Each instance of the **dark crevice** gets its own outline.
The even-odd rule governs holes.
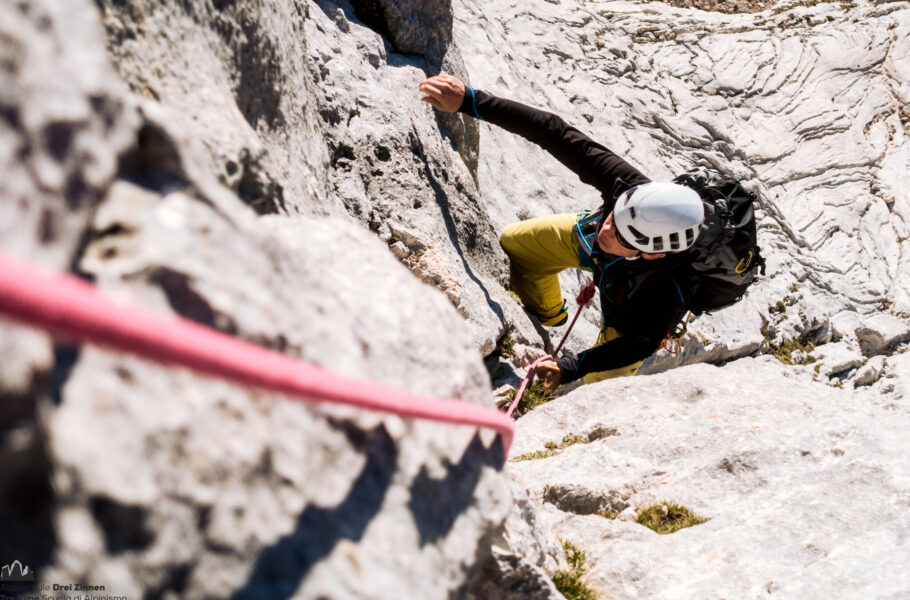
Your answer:
[[[165,267],[159,267],[152,272],[148,278],[149,282],[160,286],[164,292],[173,310],[181,316],[208,327],[215,328],[233,335],[237,333],[237,328],[234,322],[225,315],[219,315],[210,305],[206,299],[192,288],[190,277],[184,273]],[[223,318],[215,318],[219,316]]]
[[[393,45],[393,36],[390,32],[389,23],[386,16],[386,12],[380,0],[351,0],[351,4],[357,17],[364,25],[377,33],[385,39],[390,45],[393,51],[398,52],[401,51]]]
[[[103,496],[94,496],[89,503],[89,507],[93,516],[103,530],[107,551],[111,554],[119,554],[129,551],[137,551],[145,549],[151,545],[155,538],[153,532],[149,530],[147,525],[148,511],[145,507],[125,505]]]
[[[38,413],[39,399],[45,396],[49,379],[47,373],[36,373],[27,391],[20,393],[9,393],[0,387],[0,446],[0,537],[0,555],[6,565],[17,559],[35,572],[51,562],[58,543],[53,521],[54,493],[51,483],[52,466]],[[0,594],[10,592],[0,588]]]
[[[190,183],[183,169],[181,158],[175,142],[163,129],[155,125],[147,123],[141,127],[137,134],[136,144],[121,156],[118,177],[151,190],[161,192],[187,187]]]
[[[63,162],[71,150],[72,144],[78,124],[59,121],[61,122],[52,122],[45,126],[43,130],[44,142],[49,154],[58,162]]]
[[[62,394],[66,383],[71,375],[74,368],[79,359],[81,352],[80,346],[63,342],[54,343],[53,351],[54,355],[54,368],[50,377],[50,383],[49,396],[54,406],[59,406],[63,400]]]
[[[453,216],[448,196],[442,186],[434,175],[417,132],[412,130],[410,137],[410,146],[411,150],[422,164],[426,178],[434,192],[435,198],[440,210],[451,243],[461,259],[466,273],[471,280],[475,282],[484,295],[488,305],[501,321],[505,320],[504,313],[500,304],[493,300],[483,283],[476,275],[468,262],[460,241],[462,234],[472,245],[476,245],[476,232],[475,225],[471,222],[467,227],[462,224],[461,231]]]
[[[569,485],[560,485],[548,486],[544,493],[544,501],[552,504],[562,511],[580,515],[602,514],[606,513],[611,514],[619,513],[626,509],[629,505],[627,498],[615,492],[605,492],[594,490],[578,485],[571,484]]]
[[[230,161],[224,169],[231,181],[225,181],[235,192],[240,199],[260,215],[286,213],[287,209],[285,203],[282,185],[273,179],[263,164],[263,156],[254,156],[245,148],[240,154],[239,163]]]
[[[169,600],[176,597],[178,598],[183,597],[188,584],[194,565],[188,564],[181,564],[169,569],[163,582],[152,589],[147,591],[144,596],[144,600]]]

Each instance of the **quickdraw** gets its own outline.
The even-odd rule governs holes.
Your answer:
[[[681,341],[687,331],[687,327],[693,313],[689,312],[686,317],[685,321],[681,322],[674,327],[673,331],[669,332],[662,342],[660,347],[675,356],[681,349]]]

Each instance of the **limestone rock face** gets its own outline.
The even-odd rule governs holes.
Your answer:
[[[520,420],[514,456],[578,435],[587,440],[545,459],[509,463],[508,474],[493,434],[278,398],[93,348],[54,343],[43,334],[0,322],[0,560],[29,563],[45,582],[83,581],[129,597],[470,598],[559,598],[549,577],[566,566],[557,537],[571,539],[594,559],[588,581],[605,597],[814,597],[906,595],[907,473],[910,301],[904,247],[910,235],[910,6],[906,3],[784,3],[756,15],[727,15],[625,1],[197,0],[21,0],[0,6],[0,249],[49,269],[78,274],[118,300],[177,315],[338,372],[436,396],[493,406],[491,387],[518,386],[524,364],[554,347],[566,328],[538,328],[508,293],[508,264],[496,238],[504,226],[519,219],[598,206],[601,198],[539,148],[471,117],[438,114],[419,99],[417,83],[440,69],[461,76],[471,86],[557,112],[658,180],[704,165],[737,178],[761,195],[757,223],[768,272],[737,306],[692,320],[679,355],[655,354],[636,377],[570,391]],[[631,521],[638,509],[661,499],[684,503],[710,520],[661,538]],[[584,351],[598,335],[598,310],[588,308],[565,346]],[[567,271],[560,276],[569,303],[590,276]]]
[[[908,320],[906,261],[910,129],[906,111],[910,61],[910,8],[906,3],[846,5],[785,3],[757,15],[719,15],[649,3],[463,2],[456,4],[455,38],[475,87],[554,111],[629,160],[652,178],[666,180],[693,167],[708,166],[740,180],[763,196],[758,211],[759,237],[768,274],[734,307],[692,320],[677,357],[660,351],[641,368],[643,375],[701,362],[726,364],[720,369],[697,365],[647,377],[577,389],[521,419],[515,455],[540,451],[571,434],[586,437],[594,430],[615,429],[619,434],[564,449],[555,457],[514,463],[511,470],[542,510],[537,522],[584,548],[596,563],[587,581],[605,598],[757,597],[766,594],[799,597],[896,597],[910,593],[908,579],[890,575],[910,558],[898,540],[906,535],[906,447],[897,441],[908,420],[904,368]],[[534,146],[499,129],[481,123],[478,185],[497,223],[599,205],[597,194]],[[632,522],[638,510],[664,500],[681,502],[710,519],[706,524],[662,537]],[[587,349],[596,334],[597,310],[584,314],[589,328],[571,336],[569,349]],[[561,280],[567,295],[577,291],[586,278],[566,273]],[[770,353],[795,366],[741,357]]]
[[[586,580],[603,598],[656,598],[759,597],[766,594],[817,599],[844,595],[873,598],[902,597],[910,587],[904,564],[908,554],[899,541],[910,533],[907,511],[910,489],[904,474],[910,465],[903,433],[910,421],[905,398],[887,392],[881,383],[853,392],[817,383],[805,368],[786,366],[769,357],[740,359],[723,367],[694,365],[655,375],[599,383],[575,391],[520,418],[515,454],[543,449],[546,442],[558,441],[571,432],[581,436],[599,427],[615,428],[615,435],[566,448],[554,457],[512,463],[511,472],[543,509],[536,517],[558,535],[584,548],[594,564]],[[708,521],[668,535],[659,535],[633,521],[636,511],[666,501],[682,504]],[[893,369],[907,362],[903,353],[891,363]]]
[[[420,282],[388,249],[386,243],[348,216],[326,173],[332,168],[318,110],[304,24],[311,6],[186,3],[59,3],[37,0],[2,6],[3,52],[2,114],[4,250],[48,268],[76,272],[119,301],[175,314],[346,375],[377,381],[423,394],[491,405],[489,379],[475,334],[445,295]],[[86,582],[125,597],[203,597],[398,598],[404,585],[421,598],[461,597],[492,551],[490,543],[512,507],[501,444],[492,433],[280,398],[92,348],[52,344],[47,337],[3,323],[1,398],[3,562],[19,559],[38,573],[39,583]]]

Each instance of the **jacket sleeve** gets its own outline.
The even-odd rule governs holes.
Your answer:
[[[465,97],[459,111],[487,121],[525,138],[541,147],[578,175],[582,182],[597,187],[606,202],[612,202],[618,190],[649,182],[648,178],[634,167],[607,148],[593,140],[555,114],[535,109],[520,103],[497,97],[482,91],[467,88]]]
[[[562,383],[567,383],[591,373],[610,370],[626,366],[647,358],[657,350],[668,333],[674,329],[686,311],[686,299],[690,291],[687,285],[680,286],[677,282],[678,277],[667,277],[653,282],[644,290],[605,318],[608,323],[612,322],[620,334],[617,338],[589,349],[576,356],[563,356],[557,362],[562,374]],[[674,266],[667,264],[667,268],[679,269],[685,266],[682,261]]]
[[[588,374],[615,369],[629,365],[644,359],[654,353],[660,347],[661,339],[641,337],[623,336],[606,343],[591,348],[577,355],[567,353],[558,359],[557,364],[560,368],[563,384],[571,382]]]

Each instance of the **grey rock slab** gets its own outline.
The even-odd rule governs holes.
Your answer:
[[[487,559],[480,574],[470,587],[468,598],[480,600],[535,598],[542,599],[558,599],[563,597],[556,590],[551,578],[558,571],[568,569],[563,550],[557,542],[553,532],[541,526],[536,515],[537,509],[520,486],[513,482],[511,486],[514,504],[503,526],[501,534],[493,540],[493,552]]]
[[[329,3],[322,9],[313,11],[305,30],[315,49],[311,58],[319,83],[316,96],[331,154],[329,186],[352,217],[377,233],[388,227],[413,253],[401,260],[423,281],[443,291],[466,320],[482,355],[489,355],[508,326],[525,330],[529,338],[533,329],[503,290],[508,265],[497,239],[498,232],[488,217],[488,202],[477,193],[471,168],[462,156],[473,151],[471,140],[457,136],[455,129],[477,127],[461,118],[443,119],[422,101],[416,87],[427,75],[425,61],[413,55],[386,50],[404,50],[398,42],[403,36],[432,46],[449,35],[440,33],[451,15],[436,4],[404,7],[407,3],[386,3],[381,6],[384,15],[399,14],[384,26],[364,16],[364,6],[358,9],[362,22],[344,6]],[[445,57],[455,71],[459,60],[457,47],[448,46]],[[347,21],[346,32],[337,27],[338,11]],[[365,64],[364,53],[377,58]]]
[[[509,469],[543,508],[537,519],[591,555],[594,564],[587,580],[603,597],[642,598],[754,597],[772,592],[789,597],[899,597],[910,589],[910,581],[901,567],[910,558],[900,541],[910,530],[907,508],[910,497],[910,483],[903,475],[909,464],[903,437],[910,415],[905,404],[878,395],[836,389],[813,380],[810,372],[765,358],[737,360],[721,368],[704,365],[687,366],[657,375],[604,382],[584,387],[539,408],[519,420],[515,453],[541,449],[546,442],[608,422],[619,434],[569,448],[550,458],[513,463]],[[675,501],[708,518],[707,522],[663,537],[635,523],[575,513],[572,504],[553,503],[552,488],[583,490],[607,500],[618,497],[637,510],[661,501]]]
[[[859,387],[874,384],[880,379],[885,370],[885,357],[874,357],[866,362],[863,366],[858,369],[853,380],[854,386]]]
[[[817,360],[820,367],[819,372],[829,377],[840,375],[861,366],[864,362],[863,357],[858,348],[854,345],[844,341],[819,346],[812,353]]]
[[[3,11],[4,38],[19,42],[12,62],[26,58],[25,81],[3,86],[3,105],[23,110],[20,131],[12,109],[3,111],[3,154],[10,162],[10,198],[29,200],[4,203],[20,230],[3,238],[31,259],[60,270],[71,266],[92,277],[103,293],[119,301],[186,318],[350,376],[371,379],[425,394],[489,405],[489,380],[470,329],[445,296],[421,283],[371,234],[348,218],[325,181],[329,155],[317,115],[303,22],[311,6],[210,6],[203,4],[114,3],[51,5],[25,1]],[[490,552],[489,540],[512,506],[493,433],[411,421],[347,408],[305,405],[89,347],[52,349],[45,336],[4,327],[4,351],[19,357],[3,376],[3,554],[22,556],[37,567],[43,582],[88,581],[127,596],[210,598],[243,595],[364,598],[399,598],[405,581],[420,598],[462,595]],[[35,147],[36,165],[15,163],[27,147]],[[25,369],[52,369],[48,382]],[[33,228],[19,213],[39,215]],[[296,216],[331,213],[330,219]],[[127,84],[118,81],[109,59]]]
[[[279,2],[265,2],[252,7],[242,2],[219,6],[197,1],[169,5],[145,0],[127,3],[104,1],[98,3],[112,61],[135,95],[169,108],[168,122],[204,147],[198,157],[207,173],[235,192],[240,199],[259,213],[284,213],[325,214],[340,208],[327,194],[325,183],[328,153],[320,133],[321,123],[314,100],[315,86],[307,59],[310,47],[302,29],[310,11],[319,10],[306,3],[289,5]]]
[[[541,569],[523,560],[521,556],[495,549],[487,560],[477,585],[471,588],[467,597],[470,600],[561,600],[565,597],[558,591],[550,577]]]
[[[0,250],[19,260],[27,260],[37,268],[56,271],[70,270],[93,210],[118,170],[119,155],[132,143],[139,120],[125,88],[110,65],[103,45],[103,35],[91,2],[33,1],[0,3],[0,171]],[[47,501],[51,471],[41,420],[40,398],[52,394],[54,383],[55,349],[47,335],[3,321],[0,325],[0,416],[0,506],[3,517],[0,554],[33,566],[47,560],[53,551],[54,535],[52,504]]]
[[[68,267],[85,224],[117,169],[118,155],[132,140],[137,119],[125,88],[109,64],[103,46],[103,37],[92,7],[88,2],[37,2],[5,3],[0,9],[0,33],[5,41],[0,49],[4,67],[0,72],[0,161],[4,174],[0,187],[2,217],[0,221],[0,237],[4,251],[54,270]]]
[[[86,348],[82,350],[62,390],[62,405],[47,416],[47,433],[62,511],[88,512],[103,531],[104,554],[84,553],[81,529],[60,529],[59,559],[45,571],[47,578],[86,579],[123,591],[172,590],[187,598],[286,593],[304,597],[392,598],[406,580],[420,597],[446,597],[467,585],[490,549],[483,541],[507,514],[511,496],[498,470],[495,436],[466,427],[419,423],[347,408],[309,406]],[[346,375],[378,381],[426,394],[486,404],[489,392],[485,370],[461,319],[441,294],[422,285],[388,253],[374,235],[342,219],[255,217],[245,210],[229,216],[179,191],[161,196],[132,184],[117,182],[99,210],[93,229],[111,234],[94,236],[79,267],[93,275],[102,290],[122,300],[178,314]],[[174,572],[185,573],[179,584],[172,581]]]

